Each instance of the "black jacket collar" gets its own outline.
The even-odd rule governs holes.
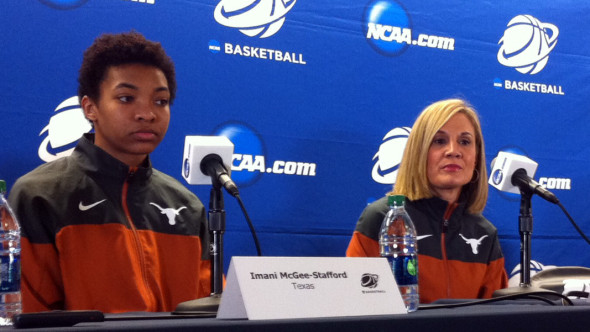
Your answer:
[[[153,172],[151,162],[148,156],[141,166],[135,168],[128,165],[115,158],[94,144],[94,134],[90,133],[85,133],[80,139],[74,151],[73,155],[78,161],[83,169],[90,174],[94,176],[103,177],[119,180],[124,180],[131,175],[133,180],[145,180],[149,178]]]

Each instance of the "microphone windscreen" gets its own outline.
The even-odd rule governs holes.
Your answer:
[[[512,175],[519,169],[524,169],[527,175],[532,178],[536,171],[538,164],[534,161],[524,156],[501,151],[496,158],[494,158],[491,164],[490,178],[488,183],[494,187],[501,191],[513,193],[520,193],[520,189],[516,186],[512,184]]]
[[[229,175],[231,175],[231,169],[234,147],[233,143],[226,136],[186,136],[185,141],[182,168],[182,177],[190,184],[198,185],[201,184],[212,184],[210,176],[202,172],[200,165],[205,156],[212,154],[218,155],[221,159],[223,164]]]

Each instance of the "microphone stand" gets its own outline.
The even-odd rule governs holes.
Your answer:
[[[219,306],[223,289],[223,237],[226,227],[226,217],[225,213],[222,186],[217,177],[212,177],[212,187],[210,192],[209,213],[208,217],[209,232],[212,242],[210,245],[210,252],[212,264],[211,269],[211,295],[208,297],[182,302],[176,307],[175,314],[216,314]]]
[[[221,184],[218,180],[214,180],[210,195],[209,228],[210,233],[212,236],[213,242],[211,246],[210,253],[212,257],[212,272],[211,276],[212,294],[220,297],[223,290],[223,237],[226,227],[226,217],[224,207],[224,203],[223,194],[221,188]]]
[[[531,284],[530,268],[531,256],[531,239],[533,227],[533,220],[531,199],[533,195],[533,191],[520,188],[521,198],[519,219],[520,249],[520,264],[521,268],[520,277],[520,282],[519,286],[496,290],[493,294],[493,297],[497,297],[501,296],[539,292],[545,293],[546,297],[559,296],[559,294],[553,291],[537,287],[533,287]],[[543,296],[538,294],[534,295]],[[554,295],[549,293],[554,293]]]

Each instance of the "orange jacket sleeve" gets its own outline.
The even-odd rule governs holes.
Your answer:
[[[379,250],[379,246],[378,242],[368,237],[357,231],[355,231],[352,237],[346,252],[346,257],[376,257],[380,256]]]

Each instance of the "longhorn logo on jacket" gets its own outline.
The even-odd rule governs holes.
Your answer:
[[[158,208],[162,214],[166,215],[168,219],[169,224],[171,225],[175,225],[176,223],[175,217],[178,216],[180,211],[187,208],[186,207],[186,206],[181,207],[177,209],[169,208],[163,208],[158,205],[158,204],[151,202],[149,204],[154,206]]]
[[[472,250],[473,254],[478,254],[478,247],[481,243],[483,239],[487,237],[489,235],[485,235],[478,239],[472,238],[474,239],[470,239],[466,238],[461,234],[459,234],[465,241],[466,243],[470,245]]]

